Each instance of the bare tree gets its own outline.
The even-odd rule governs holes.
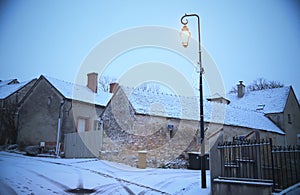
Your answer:
[[[147,92],[163,93],[163,91],[160,85],[161,84],[156,83],[152,83],[148,82],[150,83],[144,83],[137,88],[139,90],[141,90]],[[99,80],[99,90],[105,92],[109,92],[110,86],[109,84],[115,82],[116,82],[117,79],[109,77],[110,76],[102,76]]]
[[[99,90],[105,92],[109,92],[110,86],[109,84],[117,81],[116,80],[115,78],[112,78],[108,76],[102,76],[99,80]]]
[[[269,87],[272,88],[279,88],[284,87],[284,84],[278,81],[270,81],[269,83]]]
[[[255,91],[267,89],[278,88],[284,87],[284,84],[278,81],[269,81],[263,78],[259,78],[255,80],[245,88],[249,91]],[[237,89],[238,88],[234,87],[228,92],[231,93],[237,93]]]
[[[267,81],[267,80],[263,78],[259,78],[254,81],[248,86],[247,87],[249,91],[254,91],[268,89],[276,88],[280,88],[284,86],[284,84],[278,81]]]

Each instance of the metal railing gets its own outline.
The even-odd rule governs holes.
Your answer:
[[[300,145],[296,145],[298,146],[289,146],[285,147],[279,146],[273,146],[272,151],[273,160],[274,168],[274,188],[277,189],[282,190],[290,186],[299,182],[300,182]]]
[[[249,180],[272,181],[273,183],[274,190],[279,191],[284,189],[300,181],[300,146],[288,147],[272,146],[272,139],[264,140],[243,140],[235,139],[231,142],[225,142],[218,145],[219,153],[220,151],[221,173],[220,177],[233,178],[243,180],[247,179]]]

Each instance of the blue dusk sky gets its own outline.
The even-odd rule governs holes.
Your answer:
[[[258,78],[279,81],[287,85],[292,85],[298,98],[300,94],[299,69],[300,71],[300,1],[294,0],[228,0],[224,1],[210,0],[197,0],[183,1],[173,0],[129,1],[115,0],[109,1],[48,0],[41,1],[35,0],[1,0],[0,5],[0,79],[5,80],[13,78],[23,81],[38,77],[42,74],[67,81],[74,82],[85,59],[94,48],[110,37],[126,30],[138,27],[151,26],[164,27],[180,31],[181,27],[180,18],[186,13],[197,13],[201,18],[201,42],[202,46],[213,60],[220,74],[227,92],[242,79],[246,85]],[[197,78],[190,62],[176,54],[161,48],[142,47],[124,53],[111,61],[104,74],[119,79],[120,75],[130,71],[134,64],[153,62],[161,62],[173,67],[191,80]],[[197,24],[195,19],[189,18],[189,26],[193,38],[197,40]],[[114,50],[113,43],[106,51]],[[101,57],[106,55],[105,51]]]

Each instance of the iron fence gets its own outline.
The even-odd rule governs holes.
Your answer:
[[[281,190],[299,182],[300,182],[300,145],[296,145],[298,146],[289,146],[285,147],[281,146],[273,146],[272,151],[273,160],[274,168],[274,179],[273,177],[274,185],[275,189],[279,189]]]
[[[220,151],[221,173],[220,177],[233,178],[243,180],[248,179],[248,180],[271,181],[273,182],[274,191],[280,191],[300,181],[300,146],[287,147],[273,146],[272,139],[264,140],[243,140],[235,139],[231,142],[225,142],[218,145],[219,153]]]

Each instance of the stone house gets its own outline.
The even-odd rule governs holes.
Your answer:
[[[238,95],[234,94],[228,94],[227,98],[231,100],[230,104],[234,107],[239,107],[245,109],[263,113],[267,117],[281,129],[285,132],[285,136],[284,145],[293,145],[300,144],[300,108],[298,100],[291,85],[280,88],[268,89],[257,91],[253,91],[249,92],[245,91],[245,87],[241,81],[238,85],[239,93]]]
[[[78,147],[84,147],[85,144],[78,138],[78,134],[90,132],[91,136],[98,137],[93,134],[100,134],[95,130],[99,130],[100,125],[99,116],[105,107],[111,96],[109,93],[97,92],[98,84],[98,73],[91,73],[87,75],[87,86],[79,85],[63,81],[46,76],[41,75],[34,85],[22,100],[22,106],[19,112],[20,117],[17,143],[22,146],[31,145],[38,145],[42,142],[46,147],[56,149],[56,152],[63,150],[64,150],[66,157],[87,157],[92,155],[90,154],[81,154]],[[66,144],[66,138],[68,135],[72,135],[76,137],[70,140],[67,147]],[[69,155],[68,151],[74,151]]]
[[[136,166],[139,151],[147,151],[147,165],[151,167],[157,167],[180,156],[187,156],[187,152],[200,152],[199,137],[199,107],[197,98],[193,97],[183,97],[174,95],[149,92],[137,89],[133,89],[112,84],[110,91],[114,93],[108,104],[101,116],[104,126],[104,131],[100,158],[124,163]],[[232,140],[233,137],[256,138],[260,139],[265,138],[273,138],[275,143],[280,144],[284,142],[285,134],[283,131],[261,112],[245,109],[230,105],[231,100],[221,97],[214,97],[204,102],[205,139],[206,151],[209,154],[210,147],[214,145],[220,134],[227,140]]]
[[[0,145],[15,143],[17,136],[17,131],[19,123],[19,110],[21,106],[20,102],[28,91],[33,85],[37,79],[34,79],[20,83],[17,79],[10,79],[12,80],[0,81]]]

